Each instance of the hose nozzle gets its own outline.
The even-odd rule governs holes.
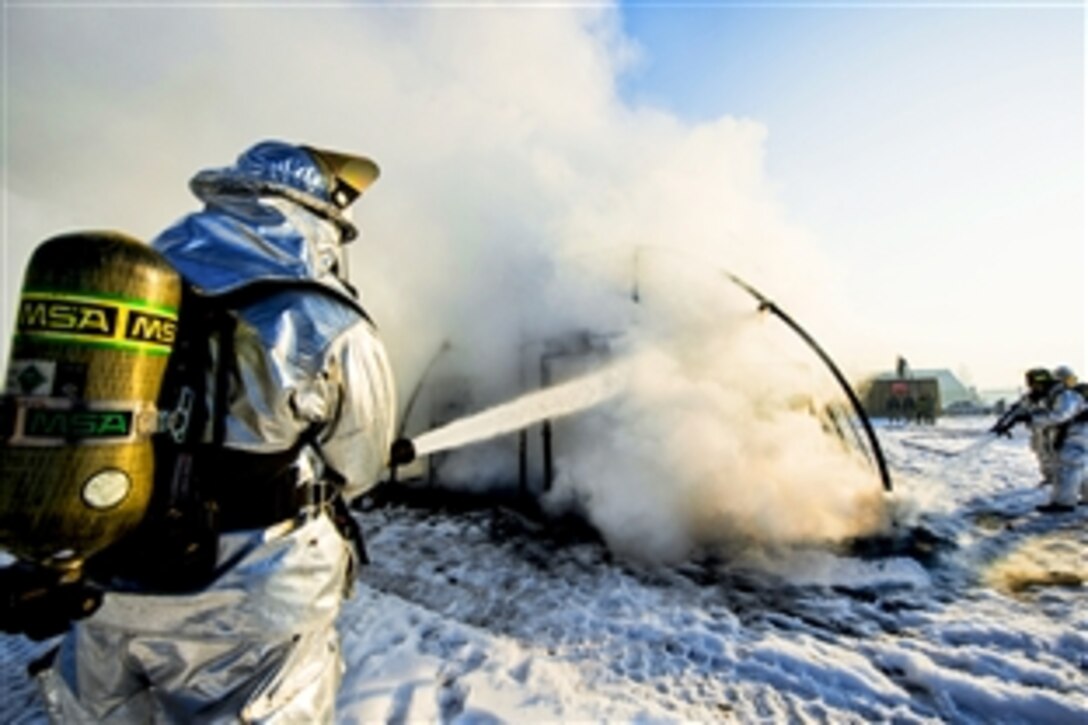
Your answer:
[[[399,438],[393,442],[390,451],[390,466],[404,465],[412,462],[416,457],[416,450],[412,441],[407,438]]]

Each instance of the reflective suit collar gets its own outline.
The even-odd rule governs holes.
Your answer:
[[[212,297],[231,293],[255,283],[276,282],[315,282],[344,298],[353,299],[355,295],[336,275],[332,265],[340,239],[337,227],[304,206],[282,197],[259,198],[251,194],[222,193],[207,196],[207,209],[189,215],[163,233],[152,243],[198,292]]]

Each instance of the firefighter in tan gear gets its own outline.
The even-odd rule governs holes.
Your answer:
[[[1007,410],[991,428],[990,432],[1008,436],[1017,424],[1023,423],[1029,429],[1029,445],[1037,460],[1041,476],[1040,486],[1049,486],[1054,484],[1060,464],[1054,446],[1053,436],[1042,416],[1046,409],[1046,401],[1056,382],[1051,371],[1043,367],[1036,367],[1025,371],[1025,384],[1028,391]]]
[[[157,480],[144,527],[86,562],[87,575],[106,592],[93,615],[75,620],[51,665],[39,674],[48,712],[56,722],[331,722],[342,668],[335,621],[363,551],[343,502],[370,489],[386,462],[394,427],[394,385],[387,358],[374,326],[343,275],[342,245],[357,235],[345,211],[379,173],[369,159],[268,140],[245,151],[233,166],[199,172],[189,185],[206,207],[185,217],[154,240],[151,246],[178,272],[193,303],[182,301],[180,331],[190,309],[206,310],[189,329],[207,328],[189,346],[203,350],[195,401],[182,395],[158,416],[163,427],[191,424],[199,428],[168,486]]]

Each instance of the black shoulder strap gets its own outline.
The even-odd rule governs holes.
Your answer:
[[[213,402],[210,414],[212,418],[212,442],[214,446],[222,446],[226,439],[226,424],[229,401],[230,377],[231,364],[234,357],[234,335],[238,320],[226,309],[218,308],[211,312],[210,322],[214,329],[210,330],[215,336],[218,348],[215,360],[214,378],[215,382]]]

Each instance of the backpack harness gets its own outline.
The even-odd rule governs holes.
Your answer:
[[[217,297],[204,297],[185,284],[177,338],[159,398],[159,432],[153,437],[156,466],[154,490],[145,518],[130,535],[86,562],[88,575],[111,589],[169,593],[192,591],[205,587],[215,577],[220,534],[268,527],[325,511],[354,550],[359,565],[368,562],[362,533],[341,494],[345,478],[326,462],[321,481],[299,486],[296,462],[303,448],[309,446],[321,456],[316,444],[324,424],[313,423],[288,450],[271,453],[255,453],[225,448],[228,397],[234,361],[233,339],[239,310],[267,296],[290,289],[327,295],[350,305],[366,319],[371,319],[357,302],[315,281],[257,282]],[[211,441],[201,440],[210,423]],[[219,348],[213,362],[211,345]],[[214,381],[210,396],[206,383]]]

